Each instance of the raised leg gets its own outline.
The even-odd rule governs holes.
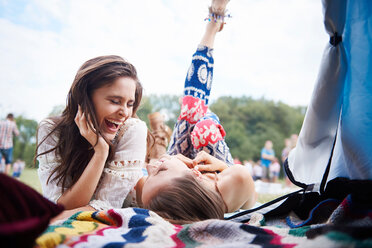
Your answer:
[[[214,113],[208,112],[208,104],[212,84],[214,60],[213,57],[213,46],[216,34],[221,30],[223,22],[210,20],[207,24],[206,29],[199,46],[192,58],[192,62],[187,73],[184,90],[184,95],[182,99],[181,113],[175,126],[173,132],[168,149],[168,154],[174,155],[180,153],[190,158],[194,158],[199,151],[204,150],[229,164],[233,164],[229,149],[224,140],[225,132],[222,127],[217,116]],[[217,10],[223,14],[228,0],[213,0],[210,10]]]

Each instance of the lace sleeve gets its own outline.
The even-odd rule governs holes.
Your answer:
[[[62,187],[58,186],[54,180],[49,180],[49,183],[47,185],[47,181],[52,172],[59,164],[56,158],[55,152],[54,151],[40,156],[39,155],[37,159],[39,163],[38,174],[42,189],[43,195],[50,200],[56,203],[62,193]],[[37,155],[38,154],[45,152],[55,147],[56,143],[57,143],[57,139],[55,135],[51,135],[44,141],[45,137],[50,133],[54,125],[53,121],[49,119],[45,119],[40,123],[38,131],[38,138],[37,136],[38,143],[42,142],[37,151]]]
[[[114,159],[108,164],[104,170],[95,194],[94,200],[89,204],[94,208],[98,210],[105,210],[110,207],[115,208],[121,208],[125,199],[129,193],[131,189],[133,189],[137,182],[143,175],[142,168],[144,168],[144,163],[146,152],[146,146],[147,128],[145,123],[138,119],[131,118],[127,120],[121,130],[123,135],[119,139]]]

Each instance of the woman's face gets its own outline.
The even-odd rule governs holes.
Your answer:
[[[114,139],[117,132],[127,119],[131,117],[133,112],[133,106],[135,101],[135,97],[136,83],[132,78],[126,77],[120,77],[111,84],[106,85],[94,91],[92,97],[93,104],[95,109],[96,117],[98,123],[102,133],[106,138],[110,140]]]
[[[148,176],[145,181],[142,190],[142,203],[146,206],[152,198],[160,191],[171,184],[173,179],[184,176],[189,173],[197,177],[197,180],[205,187],[220,194],[229,212],[235,211],[245,204],[250,199],[255,196],[254,183],[248,169],[240,165],[234,165],[225,169],[220,173],[209,172],[201,174],[190,168],[181,160],[176,156],[171,156],[167,155],[153,163],[147,164]]]
[[[159,191],[168,186],[171,185],[173,179],[184,176],[188,174],[195,174],[195,172],[191,169],[183,162],[176,156],[170,156],[166,155],[158,160],[152,163],[147,164],[146,168],[148,172],[148,176],[144,184],[142,191],[142,202],[146,205]],[[196,175],[200,179],[202,184],[211,189],[215,191],[215,175],[210,173],[204,174]]]

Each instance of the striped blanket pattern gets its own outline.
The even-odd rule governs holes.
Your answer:
[[[372,215],[371,210],[361,213],[359,207],[358,212],[352,211],[350,199],[346,198],[335,210],[333,215],[329,217],[328,223],[320,224],[299,225],[292,227],[280,224],[266,223],[264,216],[260,214],[254,214],[248,223],[242,223],[224,220],[207,220],[184,225],[174,225],[165,220],[152,211],[138,208],[113,209],[105,211],[92,211],[80,212],[63,221],[50,226],[36,241],[35,247],[152,247],[278,247],[360,247],[372,247],[372,237],[358,239],[338,226],[330,223],[339,217],[353,219],[353,224],[358,223],[366,230],[370,232]],[[289,222],[284,218],[281,223]],[[359,225],[354,225],[357,229]]]

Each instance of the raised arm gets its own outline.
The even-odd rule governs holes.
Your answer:
[[[228,212],[232,212],[237,210],[241,208],[246,209],[251,208],[255,204],[257,196],[255,189],[254,182],[247,168],[236,164],[226,169],[219,174],[218,186],[221,193],[228,207]]]
[[[255,204],[257,197],[255,190],[254,182],[247,168],[241,165],[235,165],[228,167],[226,163],[203,151],[198,153],[196,157],[193,161],[194,167],[201,172],[221,172],[217,175],[218,181],[218,187],[226,204],[228,207],[228,211],[231,212],[236,210],[240,208],[245,209],[251,208]]]
[[[200,45],[210,47],[208,48],[213,48],[215,39],[216,33],[222,30],[224,23],[224,19],[219,18],[225,15],[226,4],[227,5],[229,1],[230,0],[213,0],[212,3],[211,7],[209,8],[210,16],[209,15],[210,20],[207,25],[206,28],[205,32],[200,43]],[[214,15],[219,15],[219,17],[218,17]]]
[[[89,126],[89,121],[84,113],[82,113],[80,106],[75,118],[75,122],[79,129],[82,136],[93,146],[94,150],[94,154],[80,177],[74,185],[65,191],[58,200],[57,202],[65,206],[66,209],[71,209],[81,207],[87,205],[90,201],[95,191],[102,173],[109,151],[109,146],[105,140],[100,135],[97,142],[97,136],[92,128],[91,123]]]

